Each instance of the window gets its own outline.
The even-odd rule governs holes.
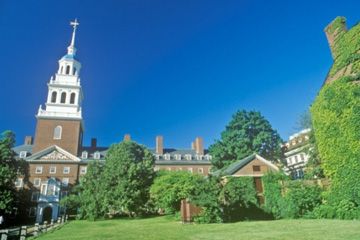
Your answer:
[[[186,160],[192,160],[192,155],[190,154],[186,154],[185,157]]]
[[[76,94],[75,93],[71,93],[70,98],[70,104],[74,104],[75,102],[75,98]]]
[[[181,160],[181,154],[175,154],[174,156],[175,160]]]
[[[63,174],[69,174],[70,172],[70,167],[66,166],[68,167],[64,167],[63,170]]]
[[[29,217],[35,217],[37,209],[36,207],[31,207],[29,210]]]
[[[76,72],[76,68],[74,67],[73,67],[73,74],[74,76]]]
[[[85,166],[81,166],[80,169],[80,173],[82,174],[86,174],[87,170],[87,167]]]
[[[49,172],[51,174],[55,174],[56,172],[56,167],[55,166],[51,166]]]
[[[100,159],[100,153],[99,152],[95,152],[94,155],[95,160],[96,159]]]
[[[37,191],[33,192],[32,191],[31,200],[32,201],[34,202],[38,200],[39,196],[39,192]]]
[[[70,66],[68,66],[70,65],[66,66],[66,74],[70,74]]]
[[[19,155],[19,157],[23,159],[24,157],[25,159],[27,155],[27,151],[21,151]]]
[[[41,183],[41,179],[39,178],[34,178],[34,179],[33,183],[35,187],[40,187]]]
[[[160,160],[160,155],[158,154],[155,155],[156,160]]]
[[[57,93],[56,91],[53,91],[51,97],[51,103],[56,103]]]
[[[165,160],[170,160],[171,158],[170,154],[164,154],[163,156]]]
[[[301,152],[300,157],[301,161],[304,161],[304,154],[302,153]]]
[[[83,159],[87,159],[88,157],[88,152],[87,151],[83,151],[82,153],[82,157]]]
[[[62,127],[60,126],[56,126],[54,129],[54,139],[58,139],[57,140],[61,139],[62,131]]]
[[[42,166],[36,166],[35,173],[38,174],[42,174],[43,168]]]
[[[61,94],[61,101],[59,102],[64,103],[66,102],[66,94],[67,93],[63,92]]]
[[[205,157],[206,160],[210,161],[212,158],[212,156],[208,154],[206,154]]]
[[[295,163],[299,162],[298,155],[295,155]]]
[[[21,178],[17,178],[17,180],[15,182],[15,187],[19,188],[23,187],[23,179]]]
[[[69,183],[69,178],[63,178],[62,181],[62,185],[65,187],[67,187]]]
[[[196,160],[202,160],[203,158],[203,156],[198,154],[195,156]]]
[[[261,171],[261,167],[258,165],[253,165],[253,171],[256,172],[260,172]]]
[[[198,173],[203,174],[203,168],[198,168],[197,171],[198,169]]]

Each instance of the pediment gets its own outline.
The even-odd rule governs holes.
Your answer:
[[[81,160],[78,157],[55,145],[54,145],[34,154],[25,160],[30,161],[75,161],[77,162]]]

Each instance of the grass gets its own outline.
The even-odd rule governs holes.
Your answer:
[[[320,239],[333,240],[337,239],[356,240],[360,239],[360,221],[332,220],[293,220],[259,221],[243,222],[224,224],[182,224],[167,217],[153,217],[155,218],[129,220],[125,219],[108,220],[92,222],[88,221],[73,221],[67,224],[60,229],[43,235],[38,238],[40,240],[65,240],[72,239],[76,240],[115,239],[137,240],[154,239],[159,240],[164,239],[168,240],[179,239],[183,240],[188,239],[198,240],[207,239],[224,239],[228,240],[235,239],[249,239],[256,240],[260,239],[293,240],[313,240]]]

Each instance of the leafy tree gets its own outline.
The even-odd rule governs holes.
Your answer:
[[[149,191],[155,176],[154,167],[155,159],[152,153],[144,147],[132,141],[124,141],[118,144],[114,144],[110,147],[106,156],[106,162],[103,174],[104,188],[106,192],[105,200],[110,211],[121,212],[127,213],[130,216],[140,215],[146,212],[150,196]]]
[[[15,188],[14,183],[17,176],[16,171],[16,167],[15,154],[12,149],[15,143],[15,136],[13,132],[9,131],[6,131],[1,134],[0,141],[0,211],[11,212],[12,206],[14,200],[15,192]]]
[[[256,152],[267,159],[274,161],[280,158],[281,154],[281,144],[282,140],[276,130],[274,130],[269,122],[259,112],[242,110],[234,114],[231,121],[226,127],[226,128],[221,134],[221,139],[216,141],[214,144],[210,146],[209,150],[213,157],[212,159],[212,163],[215,169],[220,169],[230,164],[235,161],[240,160],[255,152]]]
[[[182,199],[187,199],[194,193],[195,189],[205,181],[203,176],[202,176],[185,171],[160,171],[155,179],[153,184],[150,189],[151,197],[158,208],[165,210],[165,213],[170,213],[172,214],[180,210],[180,204]]]
[[[79,217],[84,219],[93,220],[106,216],[107,210],[105,200],[104,198],[106,189],[104,189],[104,185],[102,175],[104,166],[96,160],[95,162],[91,162],[88,166],[87,172],[80,180],[80,186],[78,187],[79,193],[74,192],[74,193],[65,198],[62,202],[63,205],[70,205],[69,208],[75,208],[79,206]]]

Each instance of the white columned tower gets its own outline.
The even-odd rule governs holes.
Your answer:
[[[75,155],[78,154],[82,144],[83,123],[81,106],[83,99],[83,94],[80,81],[80,74],[81,66],[80,62],[76,60],[76,53],[75,40],[77,27],[79,26],[79,22],[76,20],[69,23],[73,28],[73,30],[70,44],[67,49],[67,54],[62,57],[58,62],[58,69],[53,78],[53,75],[48,83],[48,91],[47,100],[44,108],[40,105],[36,116],[37,120],[37,127],[35,137],[34,150],[32,151],[36,152],[52,145],[56,145],[65,149]]]

